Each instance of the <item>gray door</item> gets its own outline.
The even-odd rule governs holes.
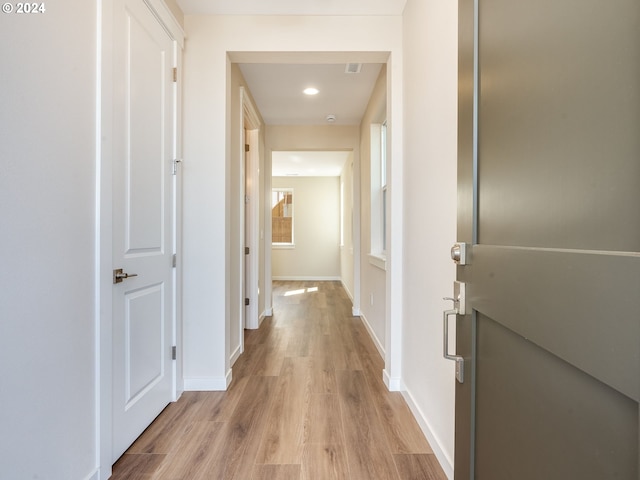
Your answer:
[[[458,280],[467,284],[467,315],[457,315],[456,350],[465,360],[464,383],[456,382],[456,427],[455,480],[574,480],[639,479],[640,321],[640,2],[633,0],[459,0],[459,194],[458,241],[468,243],[467,264],[458,266]]]

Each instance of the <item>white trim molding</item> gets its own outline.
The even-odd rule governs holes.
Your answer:
[[[401,382],[401,393],[419,425],[440,464],[449,480],[453,480],[454,476],[454,472],[453,459],[446,454],[441,441],[431,428],[430,423],[422,411],[418,406],[411,393],[407,390],[403,382]]]
[[[184,382],[185,391],[226,391],[232,380],[232,372],[230,368],[225,377],[185,377]]]
[[[237,347],[231,355],[230,360],[230,365],[233,366],[244,350],[242,344],[241,344],[237,346]]]
[[[184,47],[185,32],[174,16],[162,0],[143,0],[144,2],[153,13],[163,27],[171,37],[173,39],[178,43],[182,50]]]
[[[402,379],[399,377],[391,377],[386,368],[383,371],[383,380],[389,391],[402,391]]]
[[[338,276],[282,276],[273,276],[271,280],[282,281],[319,281],[317,282],[324,281],[341,281],[341,278]]]
[[[378,351],[383,359],[385,358],[385,351],[384,347],[374,332],[366,317],[363,313],[358,314],[353,316],[359,316],[367,331]]]
[[[380,254],[376,254],[370,253],[369,255],[368,253],[369,263],[372,265],[385,271],[387,270],[386,265],[387,260],[385,255]]]
[[[99,480],[100,478],[100,471],[97,469],[90,474],[86,477],[86,480]]]

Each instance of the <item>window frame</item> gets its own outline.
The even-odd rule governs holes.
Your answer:
[[[291,248],[295,248],[295,195],[293,187],[272,187],[272,201],[271,212],[272,210],[271,220],[273,226],[273,209],[277,203],[274,204],[275,199],[274,194],[278,193],[291,194],[291,215],[289,215],[291,219],[291,242],[273,242],[273,227],[271,232],[272,242],[272,248],[279,248],[284,249]]]

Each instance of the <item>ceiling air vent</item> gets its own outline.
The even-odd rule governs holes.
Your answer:
[[[345,73],[350,74],[355,74],[360,73],[362,65],[361,63],[348,63],[347,65],[346,63]]]

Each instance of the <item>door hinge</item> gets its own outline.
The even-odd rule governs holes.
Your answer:
[[[250,253],[250,247],[245,247],[245,255],[249,255]]]
[[[177,67],[174,67],[173,70],[172,74],[173,82],[177,82],[178,76],[178,74]]]
[[[249,152],[250,150],[250,146],[249,144],[245,144],[245,152]]]
[[[249,306],[250,304],[250,300],[249,298],[245,298],[245,306]]]
[[[182,159],[174,159],[172,162],[172,175],[176,175],[177,173],[177,168],[178,164],[182,162]]]
[[[177,254],[173,254],[172,257],[172,267],[175,268],[176,268],[177,264]]]
[[[177,358],[177,348],[176,346],[172,346],[172,360],[176,360]]]

